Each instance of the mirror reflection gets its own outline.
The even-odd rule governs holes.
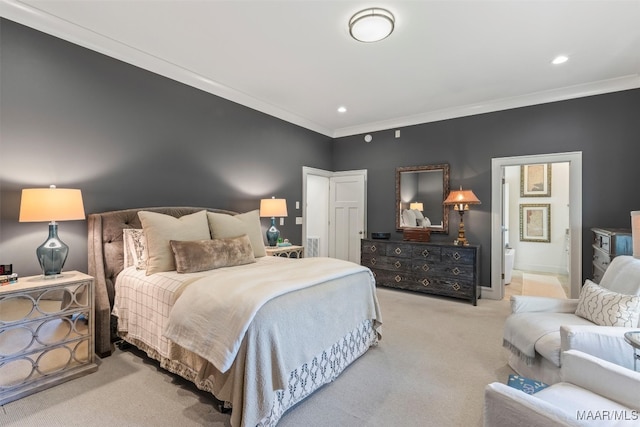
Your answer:
[[[437,233],[448,233],[448,217],[446,209],[443,203],[449,192],[449,164],[440,164],[432,165],[408,167],[401,167],[396,169],[396,229],[400,231],[406,228],[425,228]]]

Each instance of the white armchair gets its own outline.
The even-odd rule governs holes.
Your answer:
[[[485,387],[484,416],[484,427],[518,427],[579,426],[636,426],[640,424],[640,373],[628,369],[575,350],[565,352],[561,371],[562,381],[531,395],[501,383],[492,383]]]
[[[560,381],[560,371],[564,351],[575,349],[628,368],[633,368],[633,354],[631,346],[625,342],[623,333],[640,328],[638,318],[627,326],[601,326],[585,318],[575,314],[579,302],[578,298],[566,300],[540,297],[515,296],[511,298],[512,313],[507,319],[505,325],[504,344],[510,351],[509,364],[518,374],[550,384]],[[600,284],[604,292],[611,291],[621,295],[640,296],[640,260],[629,256],[615,257],[605,272]],[[637,309],[637,299],[630,298],[635,301]]]

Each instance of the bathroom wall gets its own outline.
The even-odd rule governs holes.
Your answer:
[[[569,163],[553,163],[551,177],[551,197],[521,197],[521,175],[520,166],[505,167],[505,182],[509,184],[509,246],[515,249],[515,257],[514,268],[520,270],[561,274],[568,274],[568,256],[566,242],[566,231],[569,226]],[[525,242],[520,239],[520,204],[550,204],[551,219],[550,236],[551,242]]]

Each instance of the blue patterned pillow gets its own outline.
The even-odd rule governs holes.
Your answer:
[[[601,326],[637,327],[640,315],[640,296],[626,295],[611,291],[598,285],[587,279],[581,291],[577,308],[575,314]]]

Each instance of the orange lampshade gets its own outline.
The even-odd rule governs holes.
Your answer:
[[[286,203],[286,199],[278,199],[273,198],[269,199],[262,199],[260,203],[260,217],[287,217],[288,215]]]
[[[424,209],[423,203],[421,202],[412,202],[414,203],[410,203],[410,209],[412,210],[416,209],[415,210],[423,211]]]
[[[39,222],[81,220],[85,219],[85,214],[82,197],[81,190],[77,189],[70,189],[58,188],[52,186],[49,188],[43,188],[23,189],[22,192],[19,217],[19,222]]]
[[[448,205],[455,205],[462,204],[466,205],[473,204],[481,204],[480,200],[477,197],[471,190],[462,190],[462,188],[457,191],[451,191],[449,195],[443,204]]]

